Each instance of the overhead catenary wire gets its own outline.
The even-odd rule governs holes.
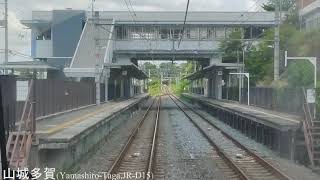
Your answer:
[[[136,26],[137,24],[137,22],[135,18],[137,17],[137,16],[130,0],[128,0],[129,2],[129,3],[125,0],[124,1],[125,3],[129,13],[132,19],[132,21]],[[146,38],[145,35],[144,36],[141,32],[137,33],[144,39],[149,41],[151,39]],[[129,6],[131,6],[131,10],[130,8]]]
[[[248,15],[246,19],[242,19],[242,15],[239,19],[238,17],[238,20],[231,24],[233,25],[239,23],[241,23],[238,25],[244,24],[245,21],[249,20],[249,18],[257,14],[258,12],[259,14],[259,11],[255,11],[257,12],[253,12],[249,17]],[[255,0],[254,4],[249,7],[244,13],[248,13],[253,9],[251,8],[255,8],[258,7],[258,3],[261,3],[259,2],[263,0]],[[259,36],[251,40],[253,41],[257,40],[261,35],[259,35]]]
[[[131,8],[133,12],[133,15],[136,16],[136,14],[132,5],[132,4],[131,0],[128,0]]]
[[[245,21],[249,20],[249,18],[255,15],[261,11],[257,11],[253,12],[250,16],[247,16],[247,18],[243,20],[241,15],[241,17],[240,17],[233,23],[231,24],[241,23],[239,24],[244,24]],[[249,7],[245,12],[244,10],[244,13],[248,13],[251,12],[252,8],[255,8],[259,6],[258,2],[259,3],[263,0],[254,0],[254,4]]]
[[[136,21],[134,16],[133,15],[129,6],[129,3],[125,0],[124,1],[125,3],[129,13],[132,19],[132,20],[136,25]],[[131,7],[132,7],[132,6],[131,5]],[[133,9],[133,11],[134,11],[134,10]]]
[[[264,35],[266,34],[262,33],[261,34],[253,39],[252,38],[252,42],[251,43],[259,38]],[[256,3],[250,8],[254,7],[254,5],[258,5],[256,4],[262,0],[256,0]],[[280,5],[279,3],[280,7],[281,7],[281,0],[279,1]],[[281,14],[280,16],[280,22],[282,19]],[[258,11],[253,14],[253,15],[258,13]],[[276,40],[270,40],[268,41],[273,41],[273,42]],[[281,9],[280,10],[280,15],[281,13]],[[289,7],[291,8],[294,6]],[[247,21],[249,18],[248,16]],[[242,20],[245,21],[247,20]],[[279,21],[278,23],[280,23]]]
[[[10,49],[8,50],[9,54],[10,54],[14,56],[16,55],[22,57],[29,58],[33,58],[33,57],[27,54],[25,54],[15,50]],[[4,53],[5,49],[0,49],[0,53]]]
[[[187,7],[186,8],[184,20],[183,27],[180,37],[178,45],[178,49],[180,47],[181,41],[183,37],[184,34],[185,26],[187,18],[189,8],[190,0],[188,0],[187,3]]]
[[[241,23],[238,25],[244,24],[245,21],[249,20],[249,18],[255,15],[261,11],[256,10],[258,11],[253,12],[250,16],[248,16],[244,19],[242,19],[242,16],[236,21],[233,23],[232,22],[232,26],[234,24]],[[251,12],[252,8],[256,8],[260,6],[259,5],[258,3],[259,3],[263,0],[255,0],[254,4],[249,7],[245,12],[246,13],[247,13]],[[252,39],[251,38],[251,43],[259,38],[265,34],[263,33],[260,34],[260,35]],[[232,41],[232,39],[227,39],[230,41]],[[273,40],[267,40],[270,41],[275,41]],[[245,42],[247,42],[246,39]],[[243,43],[242,41],[241,44]]]

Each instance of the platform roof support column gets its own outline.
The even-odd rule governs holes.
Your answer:
[[[134,97],[134,83],[133,78],[129,78],[130,94],[130,97]]]
[[[117,99],[117,94],[118,96],[117,89],[117,79],[114,79],[114,99]]]
[[[98,65],[97,64],[95,71],[96,71],[95,74],[96,72],[95,76],[96,92],[96,105],[100,105],[100,74]]]
[[[141,95],[144,91],[144,80],[140,80],[140,93]]]
[[[204,95],[205,97],[209,97],[209,88],[208,83],[209,85],[208,80],[207,78],[204,78],[203,82],[204,90]]]
[[[103,77],[104,75],[105,90],[105,102],[109,101],[108,100],[109,92],[109,83],[110,75],[111,71],[110,68],[105,68],[104,70]]]
[[[143,82],[143,93],[145,93],[147,88],[147,83],[145,82],[149,79],[144,79]]]
[[[216,73],[215,75],[216,79],[216,94],[215,92],[216,96],[216,99],[220,100],[221,98],[222,100],[222,75],[218,74],[221,70],[219,69]]]
[[[290,141],[290,158],[291,160],[295,160],[295,152],[296,148],[295,150],[296,144],[296,131],[294,130],[292,131],[290,131],[290,137],[289,135]]]
[[[124,96],[124,79],[121,79],[120,82],[120,97],[123,98]]]
[[[100,82],[96,80],[95,84],[96,82],[96,105],[100,105]]]
[[[108,100],[108,90],[109,90],[108,86],[109,82],[109,78],[107,76],[105,79],[105,102],[109,101]]]

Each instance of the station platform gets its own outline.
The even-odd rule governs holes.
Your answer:
[[[40,145],[39,148],[60,148],[64,147],[73,140],[91,128],[98,125],[98,123],[112,116],[116,116],[119,112],[123,111],[138,103],[143,99],[147,97],[147,94],[143,94],[127,100],[117,101],[113,101],[102,104],[98,106],[94,106],[64,114],[59,116],[54,117],[45,119],[37,122],[37,134],[39,138]]]
[[[251,120],[264,125],[281,131],[296,130],[300,128],[303,120],[302,117],[297,116],[280,112],[273,111],[253,106],[249,106],[229,101],[211,99],[200,95],[187,93],[184,93],[183,96],[190,98],[194,100],[200,101],[210,106],[225,110],[229,112],[233,113]]]
[[[297,116],[265,109],[257,107],[244,105],[229,101],[223,100],[217,100],[195,94],[185,93],[181,95],[190,100],[199,104],[203,110],[207,112],[226,124],[250,138],[268,147],[279,154],[280,156],[288,159],[301,161],[305,158],[304,153],[306,151],[304,137],[303,139],[302,124],[303,118]]]
[[[138,109],[138,104],[147,99],[149,95],[145,93],[126,100],[112,101],[96,106],[92,106],[60,115],[47,118],[41,120],[37,120],[37,143],[33,145],[33,155],[30,160],[37,163],[29,163],[42,167],[60,167],[63,169],[67,169],[84,155],[91,150],[115,128],[119,126],[124,121],[130,118],[134,112]],[[55,156],[51,156],[53,152]]]

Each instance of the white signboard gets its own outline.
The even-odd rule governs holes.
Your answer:
[[[25,101],[27,99],[29,87],[28,85],[28,81],[18,81],[16,82],[17,88],[17,101]]]
[[[315,103],[316,101],[316,96],[315,89],[307,89],[307,103]]]

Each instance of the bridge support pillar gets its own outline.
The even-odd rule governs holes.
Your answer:
[[[210,59],[210,65],[212,65],[218,63],[222,63],[222,55],[219,54],[219,55],[212,56]]]

